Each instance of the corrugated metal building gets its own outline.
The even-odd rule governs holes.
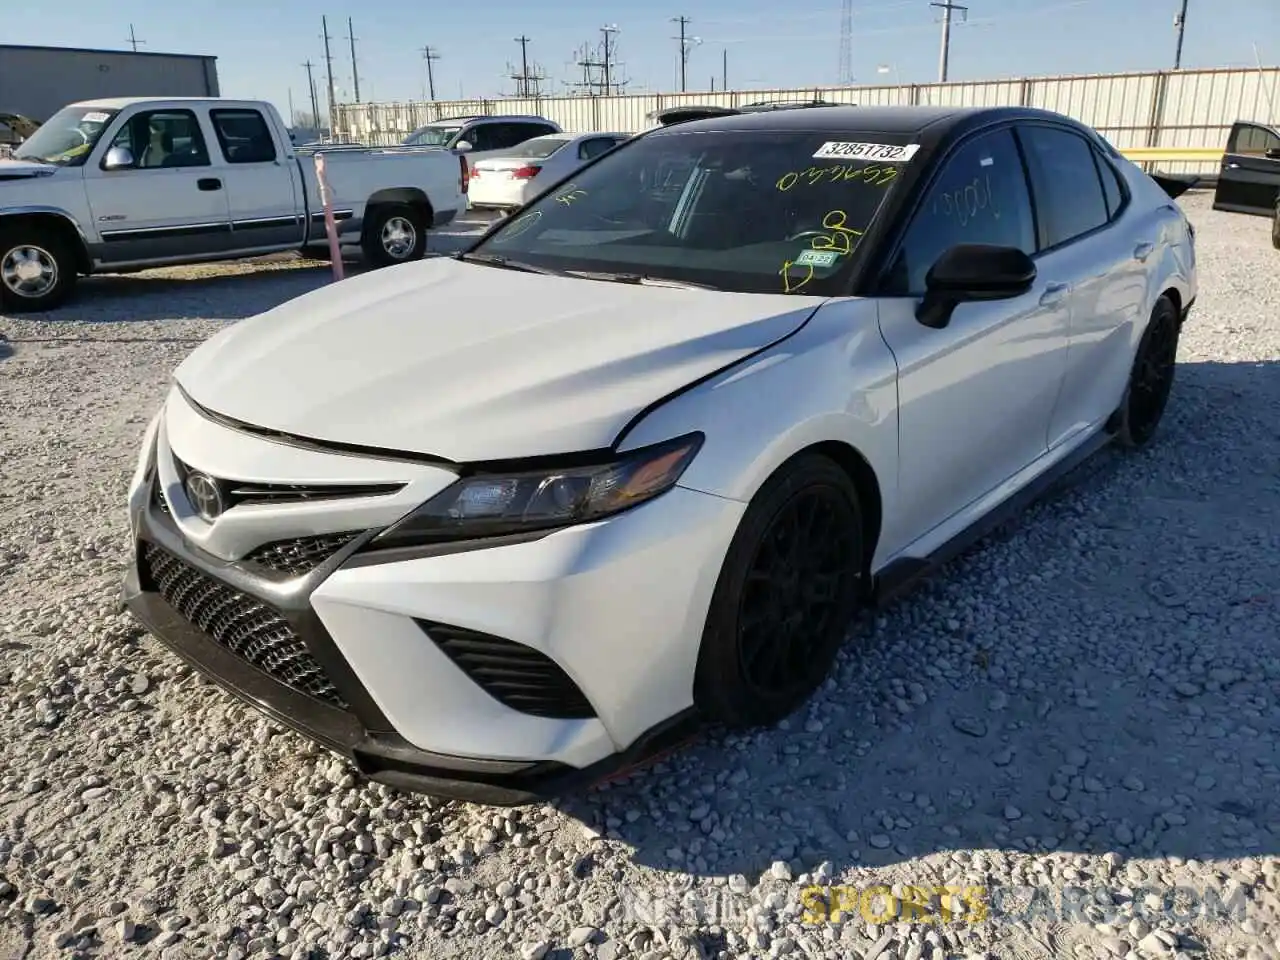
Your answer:
[[[180,96],[220,96],[215,57],[211,56],[17,45],[0,45],[0,112],[16,113],[43,122],[68,103],[102,97],[141,96],[161,97]]]

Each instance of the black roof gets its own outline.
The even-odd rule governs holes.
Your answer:
[[[928,132],[931,138],[940,137],[962,126],[1002,119],[1052,118],[1062,122],[1063,115],[1030,108],[1010,107],[872,106],[825,106],[820,109],[781,109],[719,116],[690,121],[653,131],[653,135],[722,131],[782,131],[825,132],[872,131],[885,134],[913,135]]]

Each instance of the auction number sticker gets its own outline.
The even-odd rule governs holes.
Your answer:
[[[826,142],[813,154],[813,158],[836,158],[866,160],[874,160],[884,162],[905,162],[910,160],[919,149],[919,144],[896,145],[856,142]]]
[[[104,122],[108,119],[109,114],[105,112],[90,112],[83,115],[82,122],[99,123]]]

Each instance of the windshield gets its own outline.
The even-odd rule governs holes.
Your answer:
[[[647,135],[613,152],[566,183],[537,198],[463,257],[497,257],[533,268],[618,274],[705,285],[738,292],[837,296],[862,254],[860,241],[915,151],[896,138],[863,132],[836,135],[810,132],[692,132],[676,128]]]
[[[409,135],[403,142],[403,146],[446,146],[463,128],[459,125],[453,126],[429,126],[423,127]]]
[[[569,142],[568,138],[560,137],[538,137],[526,141],[516,146],[502,152],[497,155],[526,159],[545,159],[563,147]]]
[[[65,107],[42,125],[12,154],[18,159],[68,166],[77,166],[83,164],[106,128],[118,111],[82,107]]]

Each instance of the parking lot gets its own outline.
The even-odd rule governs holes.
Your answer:
[[[0,808],[0,958],[145,954],[173,957],[689,958],[779,956],[914,960],[959,957],[1280,957],[1280,260],[1265,219],[1212,212],[1208,193],[1182,198],[1197,229],[1201,291],[1181,341],[1176,384],[1158,443],[1137,457],[1106,451],[1080,469],[1069,484],[854,633],[835,676],[807,709],[778,728],[749,736],[710,735],[629,779],[542,807],[500,809],[436,801],[358,782],[349,767],[198,678],[119,610],[119,581],[129,546],[124,500],[142,432],[183,356],[221,328],[330,281],[329,265],[292,259],[158,270],[89,279],[71,304],[43,316],[0,317]],[[1037,887],[1053,894],[1049,911],[896,924],[853,896],[841,924],[805,914],[804,887],[851,886]],[[466,222],[428,245],[447,253],[481,228]],[[1089,890],[1073,914],[1057,900],[1064,888]],[[1186,900],[1226,904],[1225,915],[1185,907]]]

